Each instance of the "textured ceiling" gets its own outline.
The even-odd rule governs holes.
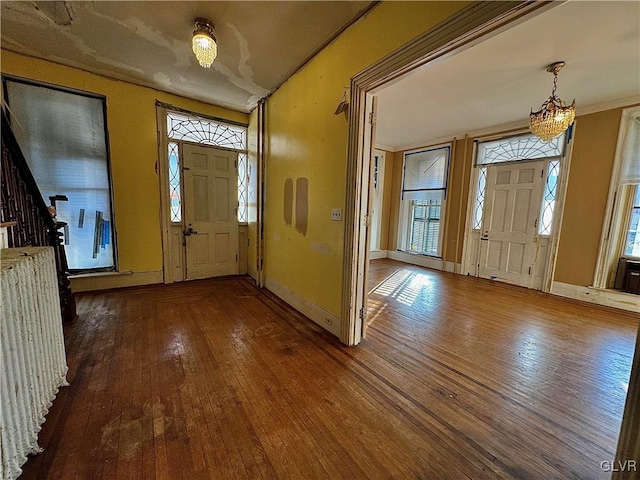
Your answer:
[[[526,123],[530,107],[538,108],[551,92],[554,77],[544,69],[548,64],[562,60],[567,63],[559,76],[557,93],[567,104],[575,98],[579,113],[587,107],[620,99],[640,102],[640,2],[585,1],[570,2],[557,6],[454,56],[420,69],[378,93],[378,116],[376,128],[376,143],[396,149],[425,145],[434,140],[516,122]]]
[[[86,2],[21,2],[1,1],[1,40],[3,48],[192,98],[246,112],[254,108],[258,100],[268,94],[343,27],[350,24],[371,6],[372,2],[358,1],[253,2],[249,1],[185,2],[176,1]],[[201,69],[191,51],[191,38],[195,17],[206,17],[214,23],[219,48],[218,57],[210,69]]]

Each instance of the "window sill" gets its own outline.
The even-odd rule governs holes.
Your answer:
[[[68,276],[69,279],[85,278],[104,277],[117,276],[126,275],[130,275],[134,273],[131,271],[110,271],[108,272],[97,272],[77,274],[73,274]]]
[[[437,255],[432,255],[424,254],[417,252],[408,251],[398,250],[400,252],[416,256],[429,258],[433,259],[442,260],[442,257]]]

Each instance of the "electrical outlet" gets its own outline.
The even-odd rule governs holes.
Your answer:
[[[342,209],[338,208],[335,208],[331,210],[331,220],[334,221],[341,221],[342,219]]]

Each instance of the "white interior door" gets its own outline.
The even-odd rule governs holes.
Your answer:
[[[238,228],[237,213],[238,201],[237,178],[237,153],[215,148],[184,144],[183,153],[184,172],[185,224],[186,278],[190,280],[217,276],[238,274]]]
[[[359,343],[361,338],[365,338],[368,325],[367,315],[368,293],[368,275],[370,247],[372,198],[373,198],[371,181],[372,175],[372,164],[374,155],[373,140],[375,136],[377,105],[377,98],[367,93],[366,100],[366,106],[370,122],[365,127],[363,148],[368,154],[364,159],[362,167],[362,190],[360,210],[362,225],[360,231],[359,261],[362,266],[358,273],[358,279],[357,288],[359,293],[356,299],[356,306],[360,311],[360,320],[361,324],[360,339],[356,334],[355,343]]]
[[[537,221],[540,209],[543,181],[544,162],[535,162],[519,163],[515,162],[503,165],[488,167],[487,183],[480,248],[479,276],[528,287],[532,286],[537,247],[536,238]]]

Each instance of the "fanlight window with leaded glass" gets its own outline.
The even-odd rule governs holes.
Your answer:
[[[168,154],[169,166],[170,221],[176,223],[181,222],[180,158],[180,141],[189,142],[230,149],[238,151],[238,221],[242,223],[247,221],[248,213],[248,195],[249,173],[247,151],[247,131],[246,127],[227,124],[214,121],[206,118],[175,112],[167,112],[167,136],[169,140],[169,150]]]
[[[547,160],[546,177],[541,207],[537,233],[542,236],[551,235],[560,171],[560,159],[563,155],[566,142],[566,132],[550,142],[544,142],[531,133],[493,140],[481,141],[477,143],[476,164],[479,169],[477,179],[476,190],[472,215],[472,229],[477,230],[482,228],[483,211],[485,202],[487,175],[487,166],[512,162]]]
[[[532,160],[538,160],[557,157],[561,157],[564,153],[565,137],[565,133],[549,142],[545,143],[533,134],[525,134],[511,137],[478,142],[477,147],[476,165],[484,165],[505,163],[517,161]]]

